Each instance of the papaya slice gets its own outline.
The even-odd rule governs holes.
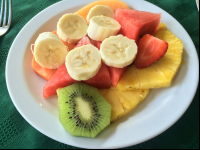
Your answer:
[[[32,63],[32,67],[35,72],[43,78],[48,81],[54,74],[55,73],[57,69],[49,69],[41,67],[35,60],[34,56],[33,55]]]
[[[86,18],[91,8],[92,8],[97,5],[103,5],[108,6],[114,11],[118,8],[126,9],[130,9],[126,3],[122,1],[118,0],[101,0],[99,1],[95,1],[87,5],[78,11],[76,13],[80,15],[81,16],[86,20]]]

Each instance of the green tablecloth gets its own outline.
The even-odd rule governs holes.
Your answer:
[[[47,7],[61,0],[13,0],[13,18],[11,28],[9,32],[5,35],[0,38],[0,149],[17,148],[26,148],[37,149],[41,148],[76,149],[76,148],[60,143],[49,138],[39,132],[26,122],[23,118],[18,112],[12,102],[7,89],[5,78],[5,69],[6,61],[10,46],[18,33],[27,22],[38,13]],[[153,149],[168,148],[199,149],[199,89],[191,105],[187,111],[179,121],[168,130],[155,138],[143,143],[129,148],[133,149]],[[173,16],[180,22],[190,35],[194,43],[199,54],[199,13],[196,4],[195,0],[146,0],[162,8],[168,12]]]

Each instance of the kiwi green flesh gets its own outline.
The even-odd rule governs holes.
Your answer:
[[[60,89],[57,91],[59,100],[59,119],[61,123],[67,132],[68,132],[73,136],[79,136],[83,137],[94,138],[103,130],[109,125],[110,125],[111,113],[111,106],[100,93],[97,89],[91,86],[79,82],[67,87]]]

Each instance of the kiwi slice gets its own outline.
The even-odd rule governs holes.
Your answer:
[[[73,136],[78,136],[85,137],[94,138],[103,130],[110,124],[111,114],[111,106],[100,93],[97,89],[91,86],[79,82],[61,89],[58,89],[57,91],[59,102],[59,119],[61,123],[67,132],[68,132]]]

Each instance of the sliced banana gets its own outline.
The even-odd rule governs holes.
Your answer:
[[[44,68],[52,69],[56,69],[63,64],[64,64],[65,60],[65,56],[66,57],[68,53],[68,49],[63,43],[59,37],[54,34],[50,32],[45,32],[41,34],[40,34],[35,43],[34,51],[33,54],[37,63],[41,65]]]
[[[102,45],[101,43],[101,47],[100,51],[103,62],[109,66],[115,67],[117,68],[121,68],[125,67],[129,65],[133,62],[136,57],[138,50],[138,48],[135,42],[135,41],[121,35],[117,35],[119,36],[112,36],[103,41]]]
[[[105,16],[115,19],[114,18],[115,16],[113,11],[110,7],[103,5],[98,5],[94,7],[89,11],[89,12],[87,16],[87,20],[88,24],[90,23],[90,19],[93,17],[98,16],[102,16],[100,15]]]
[[[101,16],[97,16],[93,17],[90,21],[90,23],[88,29],[88,36],[92,39],[98,41],[102,41],[111,36],[116,35],[117,35],[117,34],[121,28],[121,25],[115,20],[109,17]]]
[[[63,16],[59,19],[59,21],[57,25],[57,33],[60,38],[64,41],[70,43],[68,44],[76,43],[82,38],[85,36],[86,36],[87,32],[88,26],[84,18],[77,14],[67,14]]]
[[[78,81],[82,81],[87,80],[95,76],[98,72],[101,66],[101,57],[100,53],[98,49],[92,45],[84,45],[86,46],[79,47],[69,52],[66,58],[65,64],[69,74],[72,78]]]

